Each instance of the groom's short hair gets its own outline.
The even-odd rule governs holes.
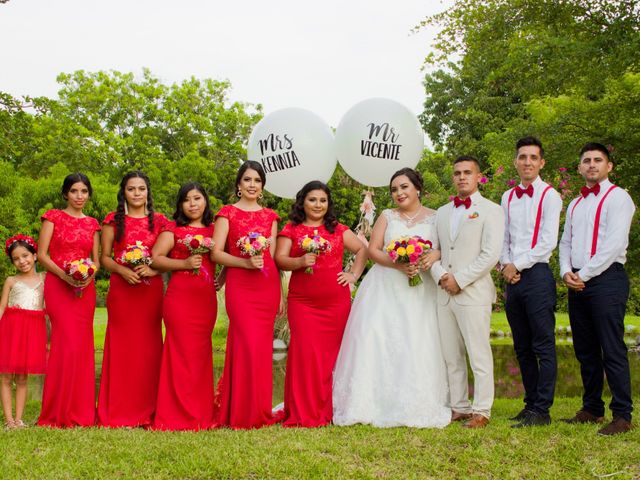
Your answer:
[[[582,147],[579,154],[580,159],[584,153],[588,151],[598,151],[604,154],[607,160],[607,161],[611,162],[609,149],[604,145],[600,143],[596,142],[588,142]]]
[[[479,171],[481,171],[481,168],[480,163],[478,159],[472,156],[468,155],[461,155],[456,158],[453,163],[454,165],[458,163],[463,162],[469,161],[475,163]]]
[[[519,149],[525,146],[535,146],[539,148],[540,156],[542,158],[544,158],[544,150],[541,141],[537,138],[533,136],[526,136],[521,138],[516,142],[515,151],[517,156]]]

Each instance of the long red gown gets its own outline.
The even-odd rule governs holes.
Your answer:
[[[51,324],[50,354],[43,391],[42,409],[37,425],[58,427],[93,426],[95,421],[95,372],[93,322],[96,300],[95,284],[92,280],[79,297],[72,287],[55,275],[48,272],[45,279],[44,293],[45,305]],[[95,232],[101,230],[97,219],[90,217],[76,218],[60,210],[48,210],[41,218],[53,223],[54,229],[49,248],[50,257],[55,264],[64,269],[64,262],[91,257]]]
[[[163,350],[155,418],[152,428],[160,430],[202,430],[214,427],[214,385],[212,336],[217,314],[217,300],[214,282],[215,276],[215,264],[211,262],[208,254],[203,254],[203,262],[199,274],[195,275],[193,270],[173,271],[163,303],[163,315],[166,331],[165,342]],[[175,244],[168,257],[175,259],[184,259],[190,256],[189,250],[181,241],[187,235],[213,236],[213,225],[198,228],[189,226],[177,227],[175,222],[170,222],[164,230],[173,232]]]
[[[332,234],[323,226],[313,227],[288,223],[278,235],[292,239],[290,257],[300,257],[306,253],[299,245],[306,235],[313,236],[315,231],[331,243],[331,250],[318,255],[312,274],[305,273],[304,268],[293,271],[289,284],[288,303],[288,319],[291,335],[288,350],[285,383],[285,426],[315,427],[330,424],[332,420],[332,393],[333,371],[351,306],[349,286],[338,285],[337,276],[342,270],[343,253],[344,249],[343,234],[349,228],[339,223]]]
[[[162,345],[162,310],[163,282],[160,274],[135,285],[130,285],[118,273],[111,273],[107,303],[108,318],[98,399],[97,424],[105,427],[146,426],[151,425],[156,404]],[[152,232],[148,230],[148,217],[139,218],[125,217],[125,228],[123,238],[113,244],[114,258],[119,264],[121,256],[128,246],[140,241],[150,252],[159,234],[168,221],[164,215],[155,213]],[[107,215],[103,224],[115,227],[115,211]]]
[[[264,266],[263,270],[238,268],[227,268],[225,299],[229,323],[224,370],[218,386],[218,407],[217,420],[220,425],[238,429],[257,428],[278,421],[272,414],[272,372],[273,330],[280,299],[280,283],[278,271],[268,249],[264,255]],[[280,218],[275,212],[266,208],[254,212],[244,211],[232,205],[226,205],[218,212],[217,216],[227,218],[229,223],[226,251],[234,256],[242,257],[236,241],[250,232],[259,232],[267,238],[271,236],[272,223]]]

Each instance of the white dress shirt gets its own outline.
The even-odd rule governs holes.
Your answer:
[[[591,252],[596,212],[600,202],[613,184],[606,178],[600,184],[600,193],[596,196],[590,193],[586,198],[579,197],[573,200],[567,208],[564,230],[560,243],[560,271],[562,276],[574,269],[579,269],[578,274],[582,281],[587,281],[603,272],[615,262],[623,264],[626,262],[626,253],[628,245],[631,222],[636,208],[629,194],[623,189],[619,187],[612,190],[604,201],[601,212],[597,241],[597,249],[595,255],[591,257]]]
[[[451,238],[456,238],[462,218],[467,214],[472,207],[468,209],[462,206],[456,208],[454,203],[451,201],[452,214],[450,218],[450,228]],[[475,191],[470,197],[472,205],[477,200],[480,195],[479,191]]]
[[[532,249],[532,243],[538,211],[543,193],[549,185],[538,176],[532,184],[533,188],[532,198],[525,194],[519,199],[514,191],[509,204],[509,197],[512,193],[512,189],[506,191],[502,196],[501,205],[505,214],[505,233],[500,262],[503,266],[512,262],[519,272],[532,267],[535,263],[548,263],[553,251],[557,247],[560,216],[562,209],[562,200],[558,192],[552,188],[547,191],[542,202],[542,212],[536,246]],[[524,188],[521,183],[519,187]]]

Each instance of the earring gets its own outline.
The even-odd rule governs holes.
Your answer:
[[[145,202],[144,207],[144,211],[146,217],[149,213],[148,209],[147,208],[147,202]]]
[[[238,198],[242,197],[242,193],[240,189],[239,188],[236,194]]]
[[[262,191],[258,196],[259,199],[262,199],[264,195],[263,195]]]
[[[417,193],[418,198],[420,198],[421,194],[420,190],[419,192],[418,190]]]
[[[125,200],[124,207],[124,211],[125,215],[128,215],[128,204]]]

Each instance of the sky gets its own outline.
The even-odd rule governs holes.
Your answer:
[[[421,68],[435,32],[430,30],[411,33],[412,28],[429,15],[446,9],[453,1],[387,0],[325,0],[319,3],[296,0],[252,0],[223,2],[199,0],[170,1],[162,0],[113,0],[102,2],[87,0],[10,0],[0,6],[0,90],[16,96],[26,95],[55,97],[58,88],[55,79],[60,72],[111,70],[140,74],[146,66],[167,85],[191,77],[229,80],[232,85],[230,100],[263,105],[265,114],[285,107],[297,107],[312,110],[334,128],[349,108],[361,100],[372,97],[387,97],[404,104],[417,115],[421,112],[425,95]]]

